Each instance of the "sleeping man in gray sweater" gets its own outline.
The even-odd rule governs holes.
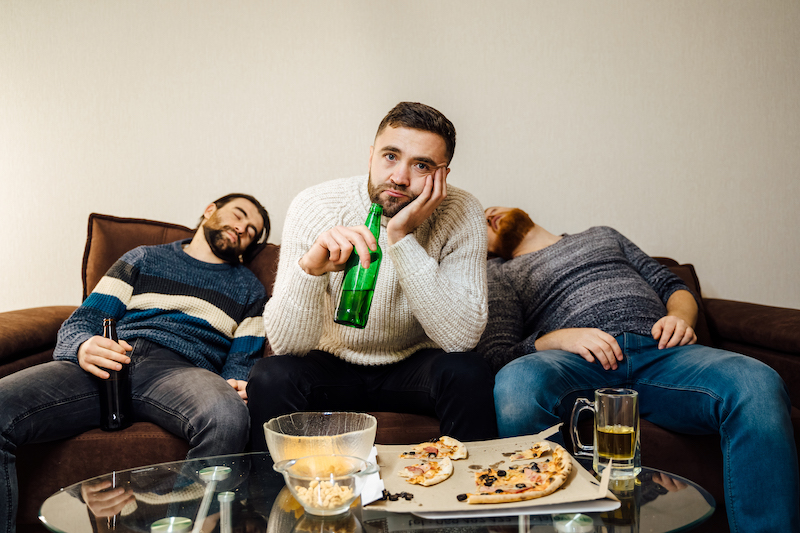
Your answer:
[[[691,434],[719,434],[724,458],[725,504],[731,531],[798,531],[798,464],[790,416],[791,405],[783,381],[769,366],[746,356],[695,344],[696,300],[680,279],[615,230],[599,226],[574,235],[554,235],[535,223],[520,209],[492,207],[485,210],[489,252],[499,257],[488,262],[489,320],[477,349],[497,372],[494,392],[500,437],[537,433],[568,418],[576,397],[592,398],[595,388],[620,387],[638,390],[641,417],[669,430]],[[771,464],[781,468],[758,468],[759,485],[770,490],[752,490],[751,468],[755,458],[768,452]]]

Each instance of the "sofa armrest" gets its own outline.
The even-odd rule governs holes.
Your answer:
[[[786,385],[793,406],[800,407],[800,310],[774,307],[728,300],[704,299],[705,310],[715,344],[719,348],[753,357],[772,367],[781,377]]]
[[[714,335],[721,340],[749,345],[793,355],[800,357],[800,310],[718,299],[704,299],[705,310]]]
[[[58,331],[61,325],[77,307],[75,306],[51,306],[18,310],[0,313],[0,368],[10,365],[26,357],[52,349],[55,345]]]

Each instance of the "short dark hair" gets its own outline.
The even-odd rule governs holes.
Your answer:
[[[400,102],[384,117],[379,126],[376,135],[376,139],[387,126],[412,128],[430,132],[438,135],[445,141],[448,166],[454,154],[456,139],[456,131],[451,121],[440,112],[432,107],[416,102]]]
[[[213,202],[218,209],[235,199],[239,198],[247,200],[254,205],[261,216],[263,220],[263,228],[261,234],[256,237],[250,244],[243,255],[247,255],[250,251],[266,241],[269,235],[271,227],[268,212],[257,199],[250,195],[239,193],[231,193],[218,199]],[[201,215],[197,228],[201,225],[205,218]]]

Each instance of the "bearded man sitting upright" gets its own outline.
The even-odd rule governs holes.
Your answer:
[[[595,227],[578,234],[554,235],[535,223],[522,210],[494,207],[486,209],[489,252],[499,256],[488,263],[489,321],[477,349],[497,371],[494,394],[500,437],[536,433],[567,419],[577,397],[592,397],[595,388],[626,387],[639,392],[641,417],[669,430],[690,434],[719,434],[724,458],[725,504],[731,531],[798,531],[798,466],[790,416],[791,404],[783,381],[771,367],[746,356],[695,344],[696,301],[682,281],[618,232],[608,227]],[[769,453],[771,467],[757,468],[758,485],[770,490],[753,490],[752,470],[755,454]]]

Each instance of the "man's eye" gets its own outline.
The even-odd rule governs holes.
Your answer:
[[[396,159],[396,155],[391,153],[387,153],[386,156],[387,160],[391,161],[395,161]]]
[[[428,164],[422,163],[417,163],[414,165],[416,170],[420,172],[428,172],[430,168]]]

